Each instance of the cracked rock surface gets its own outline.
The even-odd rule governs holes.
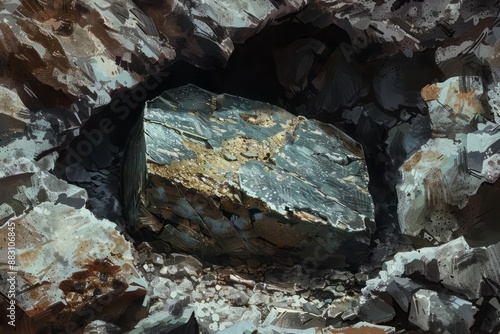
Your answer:
[[[216,95],[193,86],[186,86],[167,91],[147,104],[144,117],[145,152],[138,151],[129,143],[134,155],[146,154],[147,168],[149,184],[141,205],[153,215],[168,223],[163,228],[161,221],[149,215],[148,228],[157,233],[159,238],[171,248],[216,257],[228,254],[241,259],[253,256],[294,257],[305,261],[313,252],[322,253],[321,258],[312,258],[312,265],[318,266],[327,262],[341,268],[345,262],[352,263],[363,258],[373,225],[373,203],[367,188],[368,175],[361,146],[339,130],[326,124],[292,115],[277,107],[228,95]],[[140,212],[131,212],[128,218],[132,228],[141,228]],[[124,179],[127,188],[145,184],[144,180],[137,180],[142,172],[133,179]],[[129,173],[127,164],[123,173]],[[127,190],[130,194],[140,190]]]
[[[9,0],[0,2],[0,332],[8,333],[7,303],[16,303],[16,333],[199,333],[496,333],[500,331],[499,264],[500,251],[499,198],[500,50],[499,1],[366,0],[352,1],[308,0],[169,0],[65,1]],[[15,267],[9,268],[9,241],[16,226]],[[16,271],[16,284],[9,283],[10,271]]]

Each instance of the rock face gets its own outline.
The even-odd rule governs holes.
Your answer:
[[[168,91],[147,104],[144,117],[144,129],[149,181],[144,201],[145,209],[160,219],[147,227],[156,232],[161,240],[174,248],[214,257],[229,253],[238,257],[259,256],[293,256],[303,260],[313,254],[317,254],[312,264],[328,263],[335,266],[343,266],[345,258],[351,263],[362,258],[366,253],[374,217],[372,200],[367,190],[368,177],[362,149],[358,144],[334,127],[315,121],[296,117],[277,107],[228,95],[216,95],[193,86],[187,86]],[[138,228],[145,223],[131,213],[128,221]],[[129,186],[136,187],[143,183],[129,177]]]
[[[499,1],[367,0],[347,1],[313,0],[135,0],[65,1],[15,0],[0,2],[0,295],[0,318],[6,319],[7,302],[16,302],[17,332],[78,332],[91,321],[87,331],[196,331],[197,323],[204,332],[335,333],[393,332],[397,329],[356,321],[388,322],[399,329],[459,333],[473,332],[495,333],[500,329],[498,280],[500,165],[500,52]],[[160,91],[190,82],[195,70],[206,75],[198,81],[216,91],[270,101],[297,115],[310,116],[333,123],[342,122],[364,149],[336,129],[319,122],[293,116],[276,107],[227,95],[217,95],[189,86],[170,91],[148,104],[144,121],[137,124],[124,155],[122,143],[144,102]],[[125,219],[132,230],[162,252],[185,251],[232,267],[206,267],[198,260],[178,254],[148,254],[151,263],[134,263],[131,245],[115,230]],[[123,165],[125,214],[119,201],[119,160]],[[356,274],[331,270],[364,260]],[[152,300],[151,316],[134,326],[145,315],[146,289]],[[367,191],[367,164],[369,168],[376,210]],[[434,247],[393,255],[398,251],[429,245]],[[250,53],[245,61],[237,63],[240,50]],[[191,70],[176,77],[179,63]],[[17,252],[8,249],[15,231]],[[361,302],[359,291],[366,281],[367,287]],[[373,235],[375,211],[377,215],[377,234]],[[309,265],[331,267],[322,271]],[[380,273],[374,272],[389,258]],[[147,284],[140,277],[150,275]]]
[[[500,254],[500,243],[486,247],[471,248],[463,237],[456,239],[438,247],[429,247],[410,252],[402,252],[395,255],[394,259],[385,263],[383,269],[376,278],[367,281],[367,285],[364,292],[368,299],[364,302],[362,307],[372,302],[373,295],[382,295],[387,292],[409,316],[409,321],[424,330],[431,330],[437,333],[467,333],[474,322],[474,316],[485,299],[496,301],[499,291],[498,283],[500,279],[500,273],[497,264]],[[416,282],[408,277],[420,278]],[[432,286],[434,290],[424,288]]]
[[[469,333],[469,329],[472,325],[474,321],[473,317],[477,310],[472,303],[456,297],[443,295],[431,290],[421,289],[413,295],[410,312],[409,320],[423,330],[431,330],[435,333]]]
[[[483,93],[482,83],[479,77],[453,77],[443,83],[428,85],[422,89],[422,97],[428,103],[432,137],[419,149],[404,162],[400,170],[403,177],[397,186],[398,202],[398,214],[401,231],[410,236],[423,238],[434,244],[450,241],[458,235],[474,234],[478,220],[473,216],[481,215],[476,210],[467,208],[456,214],[452,213],[465,207],[470,197],[477,192],[483,182],[495,183],[500,173],[498,147],[500,140],[500,133],[496,124],[485,120],[487,114],[483,107],[480,99]]]
[[[7,271],[2,269],[0,291],[5,296],[15,293],[9,299],[14,300],[17,311],[16,327],[28,333],[55,331],[72,332],[84,326],[89,320],[104,319],[118,323],[125,328],[132,325],[136,316],[140,317],[142,304],[146,293],[146,283],[134,267],[130,244],[116,231],[112,222],[97,219],[84,207],[87,196],[86,191],[67,183],[40,169],[39,165],[25,158],[10,161],[5,157],[0,178],[11,198],[3,198],[0,212],[1,226],[0,249],[13,252],[2,252],[0,262],[9,264]],[[1,331],[7,333],[13,328],[3,324]],[[7,306],[2,301],[2,316],[7,317],[3,313]],[[121,318],[128,312],[130,319]]]

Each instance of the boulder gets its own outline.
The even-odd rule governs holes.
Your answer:
[[[229,95],[218,95],[190,85],[167,91],[147,104],[144,115],[144,123],[136,130],[143,131],[145,139],[132,133],[123,171],[127,219],[131,228],[145,228],[155,233],[159,240],[172,248],[196,253],[207,258],[230,254],[242,258],[255,256],[266,257],[294,257],[315,266],[326,263],[330,266],[342,267],[345,261],[352,264],[366,256],[374,219],[373,204],[368,188],[368,175],[361,146],[333,126],[316,121],[294,116],[278,107]],[[140,201],[133,201],[134,196],[142,193]],[[144,180],[147,168],[148,180]]]

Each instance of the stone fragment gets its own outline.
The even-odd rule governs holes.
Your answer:
[[[70,206],[45,202],[34,206],[29,212],[8,220],[1,228],[0,248],[8,249],[7,228],[15,227],[16,267],[9,270],[14,272],[16,283],[15,300],[19,310],[17,327],[27,326],[41,332],[60,331],[72,331],[86,326],[89,321],[105,319],[125,328],[130,328],[143,312],[142,305],[146,292],[146,283],[134,267],[131,246],[115,229],[114,224],[106,220],[98,220],[85,208],[76,209]],[[6,295],[9,288],[6,279],[2,279],[0,285],[1,292]],[[0,262],[7,263],[7,252],[2,252]],[[135,315],[124,320],[123,315],[130,311]],[[13,275],[3,270],[2,277],[6,278]]]
[[[131,334],[153,334],[157,333],[174,334],[195,334],[199,332],[198,325],[194,313],[192,309],[185,309],[181,315],[175,317],[166,311],[156,313],[140,321],[130,333]]]
[[[474,76],[466,76],[464,77],[452,77],[442,83],[437,83],[425,86],[422,90],[422,97],[428,106],[431,122],[431,126],[434,136],[439,137],[451,137],[455,138],[455,136],[476,131],[478,122],[482,122],[487,115],[482,106],[480,98],[483,94],[483,86],[480,77]]]
[[[438,293],[433,290],[422,289],[413,294],[410,310],[409,321],[426,331],[432,330],[435,333],[450,333],[465,334],[470,332],[470,328],[474,322],[474,316],[477,310],[472,303],[457,297]]]
[[[373,226],[373,203],[367,189],[368,176],[361,146],[333,127],[319,122],[296,117],[277,107],[228,95],[216,95],[191,85],[164,92],[159,98],[147,103],[144,121],[150,188],[145,189],[146,195],[141,204],[157,217],[165,217],[165,229],[151,214],[136,218],[139,212],[133,210],[134,202],[128,206],[132,209],[126,218],[132,227],[139,228],[141,220],[153,230],[162,232],[157,236],[173,248],[213,257],[229,254],[240,257],[292,257],[305,259],[315,266],[327,261],[341,267],[345,261],[353,263],[365,256],[369,239]],[[124,180],[128,192],[133,193],[142,183],[134,176]],[[228,161],[223,154],[240,156],[237,161]],[[258,152],[249,157],[239,153]],[[217,110],[211,107],[213,101],[217,101]],[[324,253],[315,259],[309,255]]]
[[[322,314],[321,310],[317,308],[314,304],[309,303],[305,303],[303,306],[303,310],[308,313],[316,315],[320,315]]]
[[[325,327],[325,319],[320,316],[310,313],[292,310],[281,309],[277,309],[278,313],[275,319],[271,321],[270,325],[273,325],[282,328],[300,329],[304,329],[318,327]]]
[[[374,298],[361,305],[358,311],[358,317],[362,320],[368,322],[377,324],[387,322],[393,319],[396,315],[395,311],[393,307],[382,300],[378,298]]]
[[[353,334],[381,334],[396,333],[396,329],[394,327],[388,326],[377,325],[366,322],[359,322],[351,326],[340,328],[326,328],[322,330],[322,334],[346,333]]]
[[[121,333],[121,329],[117,326],[107,322],[99,320],[95,320],[86,326],[84,330],[83,334],[117,334]]]
[[[0,146],[4,146],[15,137],[22,136],[26,127],[30,120],[30,113],[17,94],[12,90],[8,89],[2,85],[0,85],[0,100],[2,104],[0,110]]]
[[[499,293],[496,283],[500,281],[500,270],[496,263],[498,263],[500,254],[500,243],[486,247],[470,247],[462,236],[441,246],[423,248],[416,251],[406,252],[401,252],[395,255],[393,260],[386,262],[378,277],[367,281],[367,287],[365,291],[384,291],[389,284],[397,277],[408,276],[414,274],[423,275],[428,281],[442,284],[446,288],[471,300],[485,296],[493,296]]]
[[[333,299],[332,303],[328,306],[326,315],[331,318],[335,318],[340,317],[344,320],[350,318],[348,313],[352,313],[356,318],[359,307],[359,296],[345,296]]]
[[[409,311],[410,304],[413,293],[423,287],[423,286],[414,282],[407,278],[401,277],[395,277],[394,280],[389,283],[387,287],[387,291],[398,304],[405,312]]]
[[[24,157],[17,158],[5,156],[0,171],[0,180],[3,190],[0,194],[0,200],[4,205],[8,205],[17,216],[28,212],[38,205],[46,201],[49,201],[56,204],[61,204],[78,209],[84,207],[87,197],[86,191],[59,179],[48,172],[38,163]]]
[[[450,240],[458,235],[479,235],[483,229],[487,229],[498,235],[493,220],[489,215],[488,196],[482,194],[485,190],[480,188],[483,182],[494,183],[498,180],[499,170],[499,156],[497,147],[500,140],[498,126],[494,123],[485,122],[486,113],[481,100],[483,85],[478,76],[452,77],[444,82],[426,86],[422,90],[422,95],[428,104],[433,137],[402,164],[401,171],[402,178],[397,186],[399,223],[403,233],[423,241],[428,245],[436,245]],[[499,239],[486,237],[484,245]],[[490,94],[490,105],[495,97]],[[478,207],[478,201],[486,204]],[[479,189],[480,195],[475,196]]]

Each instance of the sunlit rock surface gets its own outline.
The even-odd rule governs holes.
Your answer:
[[[380,272],[379,278],[367,281],[368,290],[384,288],[396,277],[401,277],[419,273],[429,282],[440,283],[445,288],[470,299],[475,299],[487,296],[495,296],[498,292],[498,288],[494,282],[500,281],[500,270],[497,265],[500,255],[500,243],[486,247],[471,248],[463,238],[461,237],[438,247],[428,247],[410,252],[402,252],[395,255],[393,260],[384,263],[384,270]]]
[[[402,232],[410,236],[423,238],[433,244],[447,242],[460,235],[475,233],[475,229],[484,227],[476,227],[477,219],[466,213],[472,210],[480,217],[482,213],[470,208],[458,211],[466,206],[470,197],[476,193],[483,182],[495,183],[500,172],[500,161],[498,151],[500,140],[500,133],[497,125],[486,120],[487,113],[483,108],[480,98],[483,93],[482,81],[477,77],[453,77],[445,82],[426,86],[422,90],[422,95],[429,107],[429,111],[432,137],[403,163],[400,170],[402,178],[397,186],[399,222]],[[464,214],[468,219],[463,219]]]
[[[125,321],[121,317],[129,311],[141,317],[141,307],[146,291],[146,283],[134,267],[130,244],[115,229],[115,224],[106,220],[98,220],[84,207],[87,197],[85,190],[61,180],[44,170],[50,165],[50,160],[45,159],[37,163],[27,158],[3,155],[0,171],[0,181],[2,185],[0,212],[0,237],[1,263],[9,264],[9,255],[15,254],[14,265],[2,267],[0,289],[2,296],[9,296],[10,284],[8,278],[15,277],[15,293],[17,328],[27,333],[55,331],[73,331],[96,319],[107,319],[127,328],[139,320],[134,316]],[[2,302],[2,317],[6,317],[6,304]],[[3,326],[0,331],[7,333],[12,328]],[[15,249],[14,253],[8,253],[7,249]]]
[[[9,220],[1,227],[3,236],[0,242],[2,249],[7,249],[7,227],[14,226],[16,231],[17,269],[16,279],[18,290],[16,301],[20,311],[26,315],[21,318],[20,312],[17,326],[31,330],[74,330],[85,325],[89,318],[113,320],[123,326],[130,326],[134,321],[132,314],[140,310],[145,292],[145,283],[134,267],[130,244],[114,228],[114,223],[98,220],[87,210],[82,208],[76,209],[67,205],[47,202],[37,205],[30,212]],[[2,293],[6,294],[8,281],[2,278]],[[129,311],[132,318],[124,321],[120,318]],[[7,277],[6,272],[1,275]]]
[[[470,328],[474,323],[474,317],[479,308],[483,308],[481,318],[481,326],[487,327],[490,323],[496,326],[497,321],[493,320],[483,321],[484,317],[494,317],[494,307],[489,310],[484,304],[488,301],[494,305],[497,301],[499,290],[500,271],[497,264],[500,256],[500,243],[486,247],[471,248],[462,237],[456,239],[438,247],[429,247],[410,252],[401,252],[395,255],[394,259],[386,262],[376,278],[367,281],[367,286],[363,289],[366,299],[362,299],[362,306],[370,303],[375,295],[382,295],[389,293],[393,299],[409,316],[409,321],[424,330],[431,330],[437,333],[468,333]]]
[[[293,33],[291,43],[277,44],[269,71],[276,75],[281,94],[276,100],[289,111],[304,114],[343,118],[356,126],[353,132],[376,167],[381,165],[389,187],[381,192],[377,209],[380,226],[399,220],[401,230],[417,245],[441,244],[464,234],[470,249],[461,238],[448,245],[459,248],[460,267],[446,257],[422,250],[429,258],[412,260],[413,264],[404,266],[409,273],[396,274],[387,286],[387,292],[404,311],[409,313],[411,301],[432,299],[415,292],[424,290],[456,295],[477,305],[474,331],[495,332],[499,329],[498,274],[494,271],[500,233],[498,221],[500,86],[498,4],[494,1],[309,1],[305,0],[271,1],[100,1],[44,2],[28,0],[0,2],[0,223],[2,231],[8,221],[25,222],[44,217],[39,211],[50,212],[51,229],[64,215],[95,228],[85,238],[110,247],[117,239],[110,222],[95,219],[83,206],[90,206],[99,217],[110,211],[116,223],[121,221],[117,176],[106,169],[122,152],[115,146],[92,148],[97,155],[58,174],[75,184],[86,183],[96,191],[88,193],[53,176],[55,158],[74,137],[89,138],[80,128],[120,93],[134,103],[146,100],[142,90],[128,91],[137,84],[148,91],[168,77],[155,75],[176,60],[184,60],[201,68],[223,68],[238,43],[248,41],[258,32],[281,23],[296,23],[310,34],[303,39]],[[279,173],[288,162],[276,155],[262,162],[270,147],[242,151],[235,143],[230,152],[203,166],[205,175],[187,176],[161,169],[173,182],[146,189],[146,183],[123,195],[130,204],[143,200],[143,206],[128,208],[146,227],[161,236],[153,244],[167,253],[172,248],[202,254],[247,254],[254,253],[305,256],[304,264],[340,265],[346,252],[348,262],[365,256],[371,231],[357,219],[352,225],[341,219],[336,221],[325,197],[291,195],[281,202],[263,189],[269,179],[232,177],[233,182],[260,197],[270,196],[271,205],[263,209],[246,198],[223,200],[225,187],[215,187],[221,163],[234,166],[262,176],[277,175],[312,194],[328,186],[328,182],[297,182],[308,177],[323,181],[314,166],[297,166],[294,172]],[[302,283],[299,301],[289,302],[297,294],[292,285],[278,282],[275,274],[266,274],[266,292],[239,289],[238,285],[252,286],[252,278],[229,274],[236,286],[220,290],[234,305],[230,315],[215,302],[202,310],[200,324],[223,330],[245,315],[256,329],[261,312],[269,304],[317,316],[317,308],[346,328],[362,308],[355,293],[347,298],[338,291],[351,285],[352,276],[338,281]],[[190,283],[181,276],[203,275],[195,259],[186,267],[174,265],[157,253],[151,257],[155,267],[167,262],[162,278],[174,276],[180,281],[175,288],[159,279],[153,292],[177,303],[168,305],[170,312],[186,301],[170,292],[187,293]],[[178,125],[170,130],[185,148],[175,153],[185,161],[199,161],[199,146],[215,144],[189,129],[179,134]],[[395,226],[385,241],[374,237],[370,269],[397,250],[398,237]],[[455,312],[454,305],[435,300],[428,307],[447,311],[440,319],[417,317],[414,323],[435,328]],[[62,243],[58,240],[41,245],[39,240],[52,240],[50,227],[42,224],[36,241],[25,231],[21,236],[41,249]],[[375,332],[374,325],[359,323],[348,329],[332,329],[328,332]],[[46,266],[71,275],[74,267],[63,268],[65,257],[56,257]],[[335,300],[326,307],[309,295],[308,289],[324,293]],[[314,157],[335,165],[345,160],[328,150]],[[132,166],[128,174],[145,173],[131,153],[122,160]],[[310,121],[295,120],[291,128],[315,133]],[[164,310],[144,323],[145,327],[165,320]],[[205,101],[214,113],[224,106],[211,97]],[[75,228],[64,234],[70,244],[83,231]],[[186,180],[195,180],[202,189],[188,192]],[[167,159],[170,153],[157,146],[157,159]],[[171,200],[177,212],[157,209]],[[200,304],[207,286],[192,293]],[[44,283],[28,291],[55,291]],[[460,316],[468,319],[461,328],[469,325],[473,306]],[[268,47],[263,43],[248,58],[254,58]],[[362,189],[354,194],[366,194],[365,181],[352,187]],[[40,310],[35,319],[48,319],[53,316]],[[241,81],[249,79],[233,68],[233,75]],[[398,201],[389,196],[397,183]],[[247,269],[256,274],[264,262]],[[213,152],[227,148],[214,146],[202,152]],[[360,209],[351,215],[371,217]],[[101,312],[106,321],[113,320],[111,313]],[[202,219],[195,216],[208,210],[212,213]],[[446,289],[435,280],[435,268]],[[295,279],[296,271],[280,268]],[[124,105],[130,116],[139,111]],[[453,272],[444,269],[443,261],[454,268]],[[286,304],[280,296],[282,290],[288,294]],[[156,189],[171,189],[171,193],[157,193]],[[229,229],[216,230],[222,221]],[[229,184],[227,193],[233,194],[234,184]],[[348,186],[341,195],[353,194]],[[284,153],[294,153],[295,143]],[[267,86],[260,77],[253,81]],[[289,214],[284,224],[276,222]],[[315,213],[326,208],[324,217]],[[385,186],[377,182],[371,190]],[[213,193],[210,201],[203,191]],[[44,294],[39,305],[49,300]],[[221,322],[211,318],[217,312]],[[390,211],[399,201],[399,210]],[[210,295],[219,295],[214,286]],[[191,148],[183,144],[192,139]],[[417,279],[422,271],[427,278]],[[93,301],[81,299],[82,305]],[[136,142],[136,151],[143,143]],[[200,170],[185,168],[192,173]]]
[[[435,333],[461,333],[465,334],[470,332],[469,330],[474,322],[474,316],[477,310],[470,302],[456,297],[438,293],[431,290],[422,289],[413,294],[409,318],[410,322],[427,331],[431,330]]]
[[[318,122],[294,116],[277,107],[228,95],[216,95],[193,86],[187,86],[168,91],[147,104],[144,117],[144,128],[149,180],[144,203],[147,210],[161,220],[149,226],[161,240],[175,248],[210,256],[229,254],[244,257],[255,255],[295,256],[304,259],[313,254],[319,254],[311,262],[342,266],[345,259],[350,262],[361,259],[366,253],[373,222],[373,204],[367,189],[368,177],[362,149],[359,145],[334,127]],[[130,194],[141,189],[137,174],[125,180],[132,188]],[[132,212],[128,218],[133,227],[144,227],[144,217],[136,219],[137,212]]]
[[[378,334],[384,334],[395,333],[395,327],[376,325],[364,322],[359,322],[354,325],[346,327],[336,328],[332,326],[324,327],[311,327],[308,329],[299,329],[295,327],[281,327],[273,325],[268,325],[257,327],[246,321],[244,321],[218,333],[223,334],[230,334],[234,333],[251,334],[258,330],[258,333],[267,334],[331,334],[338,333],[361,334],[369,333]]]

